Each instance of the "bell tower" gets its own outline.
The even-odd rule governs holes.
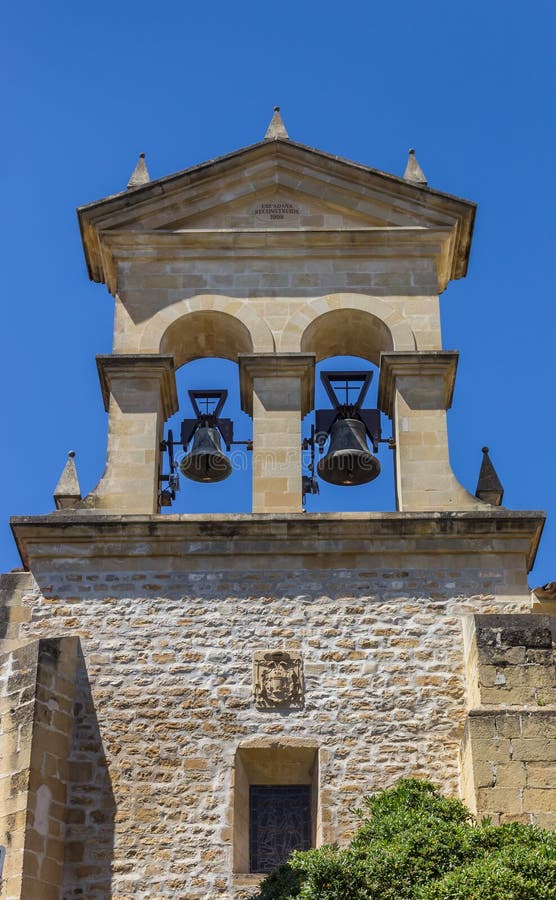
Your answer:
[[[527,583],[544,523],[544,513],[504,508],[501,484],[486,450],[475,494],[457,481],[450,464],[446,415],[452,401],[459,353],[442,345],[438,295],[467,272],[475,204],[430,187],[412,150],[403,178],[327,154],[290,139],[277,107],[263,141],[216,159],[152,181],[142,155],[125,190],[77,210],[89,276],[114,298],[113,353],[97,357],[100,392],[108,416],[107,467],[83,498],[77,478],[78,457],[70,456],[54,493],[56,509],[47,516],[15,516],[11,525],[26,571],[3,576],[2,695],[6,715],[1,758],[6,789],[0,810],[0,845],[6,849],[1,899],[148,896],[244,900],[290,850],[347,840],[355,825],[350,809],[365,795],[405,776],[428,777],[465,800],[478,816],[556,826],[555,748],[556,694],[552,640],[556,608],[549,588],[532,596]],[[253,478],[250,514],[173,512],[171,506],[181,478],[210,483],[236,477],[228,456],[237,436],[226,408],[226,384],[213,383],[178,394],[175,372],[195,360],[218,358],[237,364],[242,410],[250,417]],[[371,490],[387,454],[394,455],[395,512],[304,512],[302,499],[327,481],[351,491]],[[335,356],[358,356],[359,369],[339,372],[325,362]],[[376,409],[367,407],[372,366],[379,370]],[[315,410],[316,379],[325,386],[328,407]],[[178,411],[184,418],[177,432],[167,423]],[[302,448],[313,462],[304,472]]]
[[[98,358],[103,397],[109,416],[108,462],[103,477],[84,502],[84,508],[150,514],[159,512],[160,445],[165,421],[177,409],[174,370],[194,358],[220,356],[239,362],[242,407],[253,420],[253,513],[301,512],[301,419],[314,408],[314,363],[334,355],[356,355],[380,367],[379,407],[393,421],[397,506],[400,511],[482,509],[484,505],[459,485],[450,467],[446,425],[457,365],[457,352],[442,349],[438,297],[450,280],[465,275],[475,214],[474,204],[430,189],[412,153],[404,178],[397,178],[338,159],[289,141],[278,110],[263,144],[151,183],[142,157],[126,192],[79,209],[79,218],[90,277],[107,285],[116,300],[113,355]],[[295,187],[299,170],[303,172],[303,185]]]

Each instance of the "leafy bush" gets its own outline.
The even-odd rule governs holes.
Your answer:
[[[487,819],[478,825],[460,800],[443,798],[432,784],[414,779],[403,779],[393,788],[364,799],[361,809],[355,811],[361,825],[346,849],[329,846],[293,854],[289,862],[265,878],[253,900],[556,900],[556,832],[543,830],[535,826],[514,823],[495,827]]]

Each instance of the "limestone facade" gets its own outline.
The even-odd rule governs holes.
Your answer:
[[[289,141],[275,123],[276,137],[214,162],[150,183],[144,166],[138,186],[79,211],[89,273],[115,296],[114,353],[97,359],[102,393],[109,416],[107,468],[99,483],[82,502],[73,476],[56,513],[14,518],[11,525],[26,571],[2,576],[0,605],[0,845],[6,849],[0,900],[202,900],[247,900],[261,877],[250,865],[250,786],[302,786],[310,791],[311,843],[346,842],[356,824],[350,809],[365,794],[410,775],[431,779],[496,822],[519,820],[556,827],[556,695],[551,607],[526,584],[545,520],[541,512],[520,512],[484,504],[458,484],[450,468],[446,425],[458,355],[442,348],[437,293],[466,270],[474,213],[472,203],[326,155]],[[390,513],[301,513],[301,418],[313,409],[315,362],[349,352],[380,365],[379,406],[391,418],[395,442],[397,511]],[[203,355],[238,361],[243,409],[253,418],[253,514],[246,515],[160,515],[158,492],[164,422],[178,407],[174,370]]]

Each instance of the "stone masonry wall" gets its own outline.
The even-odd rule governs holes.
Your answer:
[[[38,657],[36,642],[1,654],[0,659],[0,716],[2,736],[0,766],[0,843],[6,851],[0,887],[0,896],[11,899],[20,897],[24,858],[32,732],[35,702]]]
[[[556,827],[556,673],[552,633],[556,619],[547,615],[476,615],[466,622],[465,634],[468,694],[471,710],[466,724],[462,752],[462,785],[465,800],[478,817],[488,816],[497,824],[509,821],[531,822],[550,829]]]
[[[328,259],[298,259],[293,256],[255,260],[185,259],[181,262],[147,262],[119,263],[119,289],[114,332],[114,352],[159,352],[158,341],[151,346],[146,341],[150,322],[165,309],[164,328],[184,311],[179,304],[198,298],[210,307],[210,300],[222,300],[225,304],[221,308],[232,316],[237,312],[239,300],[247,300],[271,330],[277,349],[296,352],[301,349],[297,343],[289,344],[286,328],[296,314],[310,307],[313,318],[329,310],[322,298],[338,297],[338,306],[351,307],[350,299],[356,296],[367,303],[370,297],[381,298],[390,312],[400,314],[413,332],[419,350],[441,349],[437,275],[433,259],[369,259],[367,253],[364,258]],[[357,341],[357,334],[351,333],[350,338]]]
[[[96,574],[94,567],[41,578],[41,590],[21,601],[29,614],[19,629],[20,640],[64,634],[80,635],[84,656],[78,674],[76,717],[70,763],[73,779],[68,794],[64,898],[95,900],[148,900],[247,897],[257,878],[232,872],[234,762],[238,748],[256,738],[296,741],[318,749],[324,839],[345,841],[356,824],[349,810],[365,793],[388,786],[404,774],[430,778],[454,795],[459,793],[459,752],[466,710],[461,616],[476,612],[526,612],[529,598],[507,582],[495,561],[480,572],[481,594],[477,593],[478,572],[458,565],[407,570],[371,567],[368,571],[324,570],[316,556],[311,570],[284,572],[204,570],[185,573],[131,571]],[[302,651],[305,691],[303,708],[290,711],[257,710],[252,702],[252,669],[254,652],[278,647]]]
[[[2,758],[0,764],[0,841],[7,850],[0,892],[1,900],[60,900],[65,850],[66,790],[69,774],[68,761],[73,725],[73,710],[77,638],[63,637],[29,642],[0,656],[0,701]]]

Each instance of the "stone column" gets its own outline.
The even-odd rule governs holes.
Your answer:
[[[378,406],[392,419],[396,447],[395,468],[397,507],[399,511],[437,511],[485,508],[484,504],[465,490],[456,479],[451,468],[449,457],[446,412],[451,406],[458,356],[456,351],[441,351],[415,352],[387,352],[381,354]]]
[[[253,513],[302,512],[301,456],[301,419],[313,408],[315,355],[302,353],[239,354],[241,399],[242,407],[253,419]]]
[[[151,514],[158,512],[158,502],[160,451],[159,446],[162,439],[164,422],[178,409],[173,357],[151,354],[97,356],[97,363],[105,407],[109,414],[107,461],[105,473],[88,501],[94,508],[107,509],[123,513]]]

